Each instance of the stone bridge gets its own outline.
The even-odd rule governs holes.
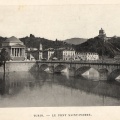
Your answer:
[[[115,74],[115,71],[118,71],[116,77],[119,73],[120,75],[120,64],[118,63],[110,63],[94,62],[81,62],[71,61],[73,62],[69,61],[37,61],[37,64],[40,70],[41,69],[43,68],[43,70],[46,68],[50,68],[54,71],[61,66],[64,66],[61,68],[68,68],[68,69],[73,71],[75,72],[79,70],[79,69],[86,68],[93,68],[98,71],[98,72],[102,70],[106,71],[110,74],[114,72]]]

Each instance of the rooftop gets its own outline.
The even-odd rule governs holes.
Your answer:
[[[9,43],[21,43],[21,41],[17,38],[13,36],[9,38],[4,41],[4,42]]]
[[[98,53],[94,52],[76,52],[76,54],[91,54],[98,55]]]
[[[13,45],[10,46],[14,47],[25,47],[25,45],[17,44]]]
[[[55,49],[53,48],[49,48],[47,49],[43,50],[45,51],[55,51]]]
[[[76,51],[72,48],[60,48],[57,50],[66,51]]]

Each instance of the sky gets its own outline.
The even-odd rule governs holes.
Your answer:
[[[5,5],[7,6],[2,5],[1,7],[0,5],[0,36],[7,37],[15,36],[19,38],[21,37],[30,36],[28,35],[33,34],[37,37],[42,37],[53,40],[57,39],[59,40],[63,40],[76,37],[83,38],[90,38],[94,37],[98,35],[99,29],[103,28],[105,31],[108,37],[114,36],[115,35],[120,36],[120,5],[37,5],[39,6],[35,5],[34,6],[30,5],[29,6],[23,5]]]

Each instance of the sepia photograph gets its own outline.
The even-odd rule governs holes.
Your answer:
[[[120,5],[91,5],[93,4],[84,5],[76,4],[72,5],[1,5],[0,8],[0,108],[5,110],[5,108],[19,108],[17,109],[26,108],[41,108],[45,109],[47,107],[56,108],[79,107],[77,108],[95,107],[120,106]],[[37,119],[43,117],[61,117],[65,116],[69,117],[74,116],[74,117],[87,116],[91,117],[92,115],[89,111],[80,114],[78,111],[73,114],[43,114],[33,113],[33,117]]]

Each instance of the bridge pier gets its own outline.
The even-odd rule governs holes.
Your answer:
[[[99,80],[107,80],[107,79],[109,72],[108,71],[104,69],[97,70],[99,71]]]
[[[69,76],[74,77],[75,75],[76,68],[74,67],[70,67],[69,70]]]
[[[49,66],[49,73],[54,73],[54,66]]]

